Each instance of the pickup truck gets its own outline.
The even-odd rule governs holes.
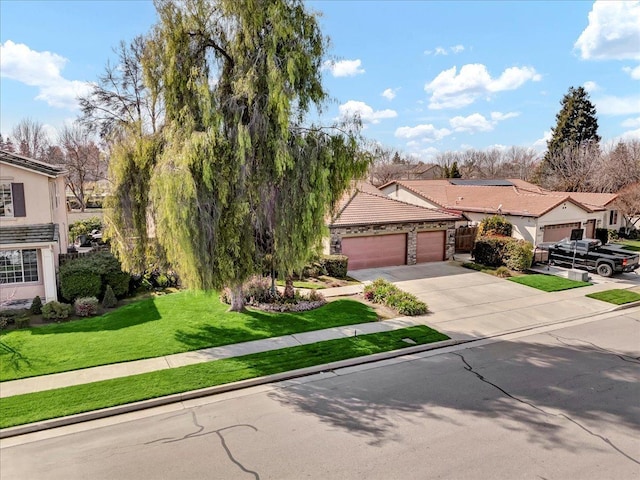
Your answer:
[[[596,239],[573,240],[565,239],[557,243],[548,245],[548,260],[550,264],[566,265],[595,272],[604,277],[610,277],[615,273],[632,272],[640,268],[640,256],[619,246],[607,244],[603,245],[601,241]]]

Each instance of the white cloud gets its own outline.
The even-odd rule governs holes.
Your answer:
[[[637,129],[625,132],[618,138],[621,140],[625,140],[640,139],[640,128]]]
[[[393,100],[396,96],[397,89],[388,88],[384,90],[381,95],[389,100]]]
[[[0,44],[0,76],[14,80],[39,89],[36,99],[46,101],[50,106],[71,109],[77,108],[77,96],[88,93],[91,87],[89,83],[75,80],[68,80],[62,77],[61,73],[68,60],[60,55],[46,51],[40,52],[32,50],[25,44],[17,44],[8,39],[4,44]]]
[[[395,136],[399,138],[412,139],[421,139],[422,141],[429,142],[437,141],[453,133],[447,128],[438,129],[431,124],[421,124],[414,127],[407,127],[409,126],[399,127],[395,132]]]
[[[432,54],[436,56],[440,55],[445,56],[450,53],[454,54],[458,54],[464,51],[465,47],[460,44],[447,48],[440,46],[435,47],[433,50],[425,50],[424,53],[426,55],[430,55]]]
[[[361,62],[360,58],[355,60],[325,61],[322,68],[332,71],[331,72],[334,77],[345,77],[354,76],[365,73],[365,70],[361,66]]]
[[[460,108],[471,104],[480,97],[507,90],[513,90],[518,88],[528,81],[541,81],[541,76],[531,67],[509,67],[497,78],[492,78],[484,64],[466,64],[460,68],[459,74],[455,66],[438,74],[431,82],[425,85],[424,90],[431,93],[429,109]]]
[[[466,117],[457,116],[450,119],[450,125],[456,132],[467,132],[472,133],[492,131],[497,123],[504,120],[518,116],[520,114],[516,112],[503,113],[499,112],[491,112],[491,120],[489,120],[481,114],[477,113],[472,114]]]
[[[552,132],[553,131],[549,130],[548,131],[544,131],[542,138],[541,138],[537,140],[533,143],[533,147],[539,150],[540,149],[545,148],[547,147],[547,143],[552,137]]]
[[[640,128],[640,117],[636,117],[638,118],[630,118],[622,122],[621,124],[623,127],[632,128]]]
[[[397,112],[393,110],[389,109],[374,111],[372,107],[361,101],[350,100],[339,106],[340,117],[357,116],[365,123],[370,123],[377,124],[383,119],[394,118],[397,116]]]
[[[588,92],[593,92],[599,90],[600,87],[599,86],[596,82],[592,81],[586,81],[583,86],[584,86],[584,89]]]
[[[596,1],[593,5],[592,9],[588,16],[589,23],[576,42],[574,48],[580,50],[582,59],[609,60],[640,59],[640,1]]]
[[[631,115],[640,113],[640,95],[626,96],[628,97],[605,96],[594,100],[596,107],[598,113],[606,115]]]
[[[623,67],[623,69],[622,70],[630,75],[632,79],[639,80],[640,80],[640,66],[638,66],[634,68],[628,67]]]

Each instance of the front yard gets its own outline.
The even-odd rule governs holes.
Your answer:
[[[227,312],[228,305],[221,303],[216,292],[178,292],[133,303],[101,316],[22,330],[13,330],[0,335],[0,381],[4,381],[114,363],[155,357],[199,349],[340,326],[377,321],[377,316],[374,310],[365,304],[351,300],[337,300],[315,310],[297,313],[270,313],[252,310],[243,313]]]
[[[555,292],[592,285],[590,283],[571,280],[557,276],[541,274],[531,274],[508,278],[508,280],[517,283],[541,290],[547,292]]]

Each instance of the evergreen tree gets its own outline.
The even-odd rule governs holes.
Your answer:
[[[243,309],[242,283],[248,277],[263,270],[266,261],[274,271],[287,275],[300,268],[319,247],[326,230],[325,215],[334,208],[353,178],[365,175],[369,157],[360,154],[357,124],[329,129],[306,123],[306,118],[312,107],[320,110],[327,96],[321,82],[321,68],[326,45],[315,16],[307,13],[301,0],[157,0],[156,4],[160,20],[147,42],[142,66],[158,75],[146,77],[148,82],[155,80],[165,107],[165,126],[156,133],[141,135],[133,131],[114,147],[111,163],[115,191],[112,214],[107,217],[112,243],[126,268],[141,267],[153,242],[148,238],[150,217],[158,243],[155,253],[163,253],[188,287],[205,289],[228,286],[232,293],[232,310]]]
[[[454,161],[449,171],[449,178],[461,178],[462,176],[459,170],[457,161]]]

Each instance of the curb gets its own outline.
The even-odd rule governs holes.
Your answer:
[[[423,345],[412,346],[396,350],[324,364],[240,381],[156,398],[58,418],[22,425],[0,429],[0,439],[8,438],[41,431],[109,417],[189,400],[243,389],[312,375],[344,368],[356,366],[447,347],[468,343],[473,340],[447,340]]]

